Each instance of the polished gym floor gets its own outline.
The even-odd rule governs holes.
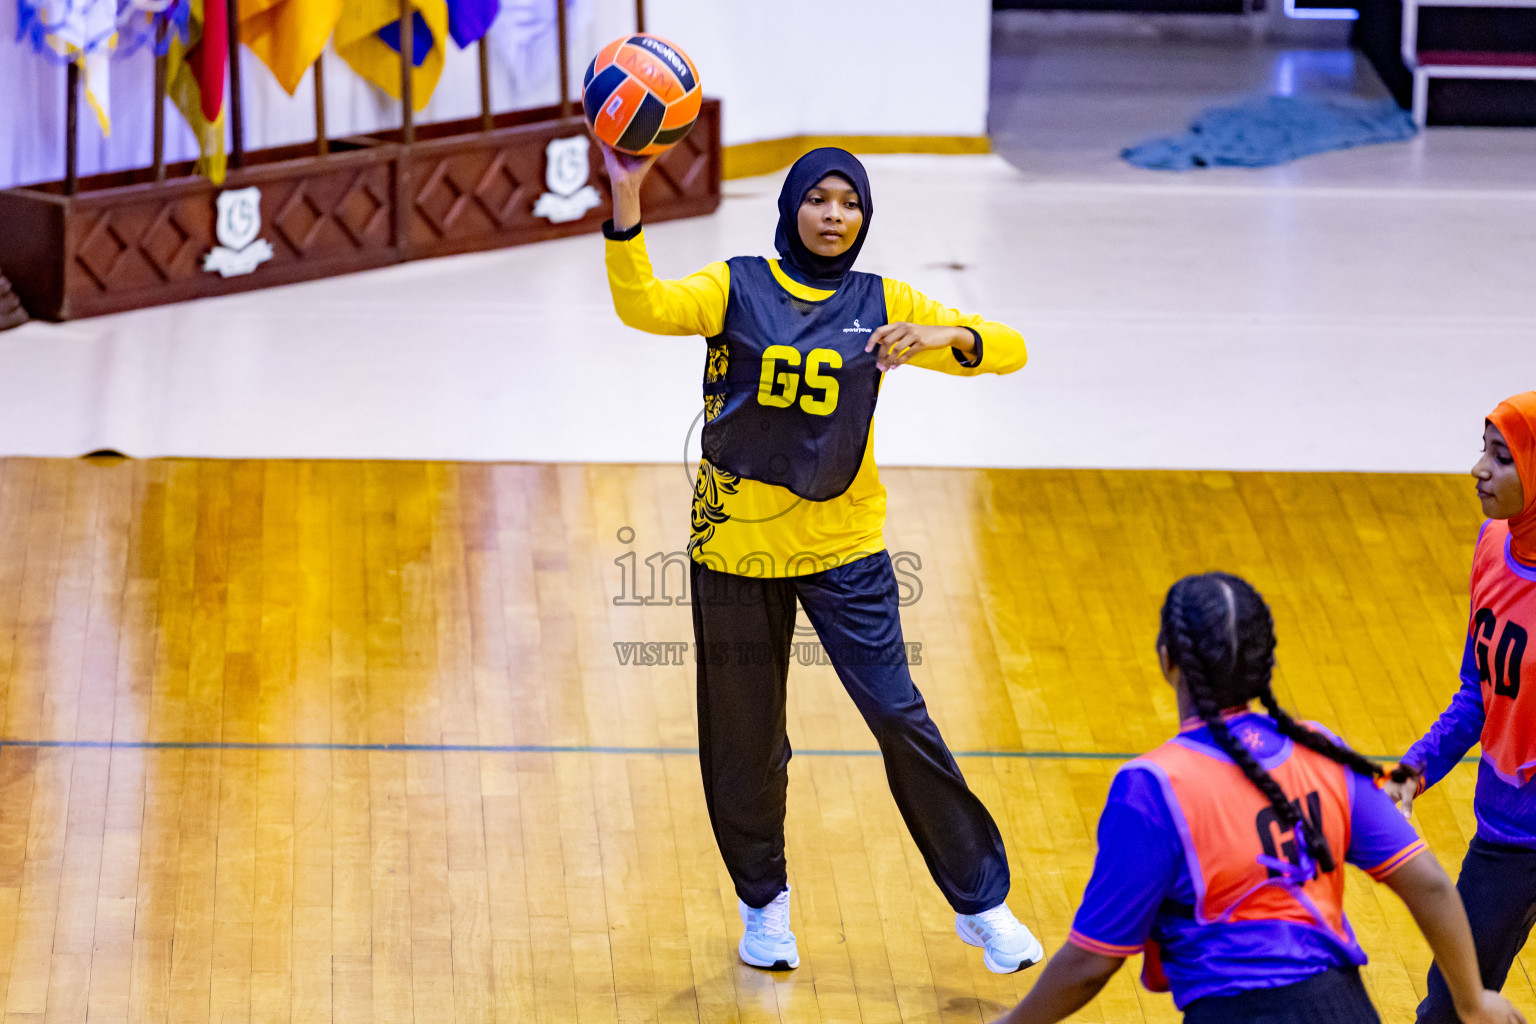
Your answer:
[[[1037,973],[994,977],[962,942],[889,797],[871,738],[807,634],[791,676],[789,858],[803,967],[777,976],[739,964],[735,897],[713,846],[694,757],[691,632],[679,571],[664,558],[684,545],[689,484],[676,467],[376,462],[7,460],[0,465],[0,979],[7,1021],[981,1021],[1022,996]],[[1403,751],[1453,692],[1465,613],[1465,572],[1478,520],[1469,480],[1431,475],[911,469],[885,471],[914,674],[971,783],[999,820],[1015,878],[1009,905],[1057,949],[1093,862],[1095,820],[1116,765],[1176,731],[1176,711],[1151,652],[1161,594],[1179,574],[1219,566],[1247,575],[1268,595],[1278,620],[1281,699],[1374,755]],[[1422,990],[1429,953],[1397,899],[1351,867],[1348,910],[1373,961],[1365,977],[1386,1019],[1405,1019]],[[1453,870],[1472,832],[1470,765],[1416,804],[1418,824]],[[1128,968],[1080,1020],[1174,1021],[1171,1001],[1140,990]],[[1506,990],[1530,1013],[1536,998],[1522,963]]]

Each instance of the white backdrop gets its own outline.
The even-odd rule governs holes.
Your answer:
[[[1015,325],[1030,343],[1030,364],[1014,376],[967,378],[901,368],[883,383],[873,442],[881,465],[1041,466],[1465,472],[1475,455],[1482,416],[1503,396],[1536,380],[1536,132],[1427,132],[1403,147],[1365,146],[1271,169],[1215,168],[1199,180],[1140,172],[1107,153],[1098,177],[1019,173],[998,156],[883,155],[865,158],[880,209],[859,267],[907,281],[938,301]],[[600,235],[589,234],[533,245],[403,264],[380,270],[58,324],[32,323],[0,334],[0,455],[68,456],[108,447],[136,456],[354,458],[673,463],[680,474],[697,455],[702,339],[648,335],[623,326],[612,311]],[[770,252],[781,173],[733,181],[717,215],[653,224],[646,233],[658,274],[675,278],[723,256]]]
[[[727,145],[799,135],[985,135],[990,51],[991,4],[986,0],[696,0],[647,0],[647,28],[682,45],[699,66],[706,92],[724,99],[724,140]]]
[[[986,120],[990,15],[988,0],[803,0],[647,0],[647,28],[681,45],[698,64],[706,93],[724,100],[726,145],[799,135],[984,135]],[[15,0],[0,1],[0,187],[62,178],[64,70],[17,44]],[[87,110],[80,117],[80,173],[85,174],[150,164],[153,61],[147,49],[112,65],[111,96],[113,135],[103,140]],[[242,61],[246,146],[253,149],[313,138],[312,74],[290,99],[248,49]],[[328,130],[333,136],[399,125],[399,107],[329,51],[326,56]],[[493,59],[493,103],[498,111],[553,102],[557,94],[553,41],[529,40],[517,64]],[[633,0],[584,0],[569,37],[574,95],[589,57],[604,41],[634,29]],[[476,55],[449,44],[443,79],[418,123],[474,116],[479,110]],[[194,157],[195,143],[175,107],[167,105],[167,159]],[[536,6],[553,17],[553,0],[503,0],[503,8]]]

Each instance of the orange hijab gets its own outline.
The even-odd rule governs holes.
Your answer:
[[[1511,553],[1520,561],[1528,565],[1536,565],[1536,391],[1527,391],[1501,402],[1488,417],[1503,435],[1511,452],[1524,493],[1524,504],[1521,512],[1508,520],[1511,537]]]

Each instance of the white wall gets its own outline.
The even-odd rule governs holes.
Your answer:
[[[647,0],[647,28],[676,42],[696,61],[707,95],[723,98],[725,144],[802,135],[984,135],[989,59],[990,4],[983,0]],[[0,187],[62,178],[64,71],[15,42],[16,8],[12,0],[0,0],[0,128]],[[112,64],[113,136],[103,140],[87,110],[79,117],[81,174],[150,164],[152,59],[146,50]],[[253,149],[313,138],[312,75],[290,99],[249,50],[243,52],[246,146]],[[398,126],[399,107],[330,53],[326,54],[328,127],[332,136]],[[634,29],[634,0],[580,0],[569,40],[574,95],[590,55],[606,41]],[[476,54],[449,45],[442,81],[418,123],[473,116],[479,112]],[[557,88],[551,61],[516,65],[500,58],[493,61],[493,103],[499,111],[553,102]],[[194,142],[175,108],[167,105],[167,158],[172,161],[195,156]],[[504,6],[537,4],[537,0],[504,0]]]
[[[725,144],[802,135],[985,135],[988,92],[991,4],[982,0],[647,0],[647,28],[681,46],[696,62],[707,94],[723,98]]]

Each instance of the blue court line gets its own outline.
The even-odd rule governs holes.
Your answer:
[[[698,756],[697,747],[643,747],[584,745],[496,744],[333,743],[311,742],[47,740],[0,739],[0,749],[9,746],[42,749],[200,750],[277,752],[302,751],[507,754],[513,753],[651,755],[660,756]],[[1049,759],[1127,760],[1138,755],[1113,752],[998,751],[954,751],[954,756]],[[827,757],[879,757],[878,749],[794,749],[794,756]]]
[[[200,750],[278,752],[307,751],[358,752],[512,754],[520,753],[679,756],[698,756],[697,747],[642,747],[578,745],[496,744],[338,743],[304,742],[276,743],[225,741],[144,741],[0,739],[0,750],[9,747],[40,749],[76,749],[196,751]],[[1045,760],[1125,761],[1142,756],[1138,753],[1031,750],[953,751],[954,757]],[[795,757],[879,757],[881,751],[874,749],[811,749],[794,749]],[[1396,760],[1389,756],[1365,755],[1374,761]],[[1473,763],[1479,758],[1463,757],[1461,763]]]

